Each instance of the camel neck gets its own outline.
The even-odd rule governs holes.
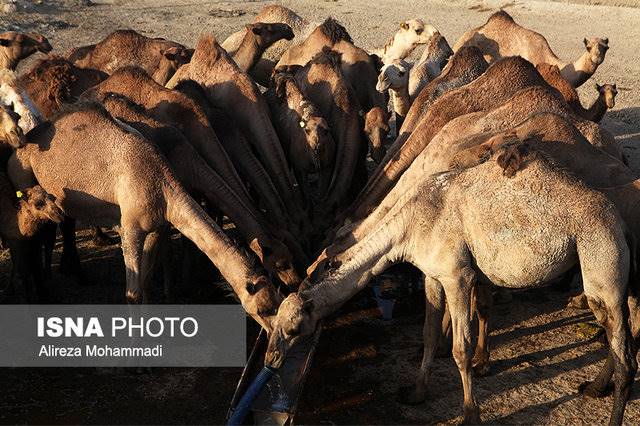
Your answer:
[[[594,122],[598,122],[602,119],[605,114],[607,110],[606,102],[605,101],[603,95],[600,94],[594,103],[587,109],[586,113],[589,120]]]
[[[4,69],[15,70],[20,59],[18,58],[13,57],[13,58],[8,56],[4,49],[0,49],[0,69]]]
[[[393,97],[394,112],[398,115],[405,117],[409,110],[411,105],[410,97],[407,86],[403,86],[403,87],[397,90],[391,88],[391,92]]]
[[[256,64],[263,52],[258,43],[257,37],[251,30],[247,30],[241,44],[233,56],[233,58],[239,68],[246,72],[252,68]]]
[[[600,189],[613,203],[629,229],[636,235],[640,235],[640,217],[637,213],[640,208],[640,178],[627,184],[614,187]]]
[[[596,70],[598,66],[592,62],[590,52],[584,52],[576,61],[563,67],[561,71],[562,76],[575,88],[580,86],[590,78]]]

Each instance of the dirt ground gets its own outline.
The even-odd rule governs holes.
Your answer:
[[[423,311],[420,294],[406,290],[416,277],[405,269],[396,269],[375,280],[389,285],[397,306],[392,320],[382,320],[369,289],[347,306],[346,314],[327,324],[301,403],[297,422],[311,424],[380,424],[459,423],[462,411],[462,392],[458,372],[451,358],[437,359],[431,378],[432,391],[428,402],[413,408],[396,403],[396,389],[411,383],[420,358]],[[281,1],[314,22],[331,15],[343,23],[360,46],[370,49],[382,46],[403,19],[419,17],[434,24],[452,44],[465,30],[482,24],[491,13],[503,7],[520,23],[544,34],[559,57],[573,59],[583,53],[582,37],[609,36],[611,49],[593,79],[600,83],[617,82],[619,92],[615,108],[606,115],[602,125],[614,133],[634,169],[640,171],[640,34],[640,7],[639,0],[515,1],[361,0]],[[490,423],[600,424],[607,420],[613,400],[587,400],[576,393],[577,385],[595,375],[607,354],[601,342],[590,337],[591,313],[563,309],[569,294],[546,289],[513,293],[513,301],[496,305],[491,335],[492,375],[475,380],[483,421]],[[1,369],[0,423],[119,423],[222,423],[240,370],[236,369],[155,369],[141,375],[120,371],[89,369]],[[116,28],[133,28],[149,36],[162,36],[192,46],[201,32],[211,31],[221,40],[250,20],[268,1],[139,0],[135,1],[59,1],[29,2],[19,13],[0,15],[0,29],[37,31],[47,36],[58,53],[75,46],[94,43]],[[96,249],[85,230],[80,233],[80,247],[86,279],[83,285],[56,272],[48,285],[58,303],[119,303],[123,300],[124,268],[118,245]],[[223,295],[215,288],[216,272],[203,262],[180,292],[179,302],[219,303]],[[625,416],[627,424],[636,424],[640,416],[640,387],[636,387]],[[6,251],[0,256],[0,290],[6,287],[10,265]],[[589,105],[596,95],[592,80],[579,89],[584,105]],[[176,258],[183,246],[176,239],[173,244]]]

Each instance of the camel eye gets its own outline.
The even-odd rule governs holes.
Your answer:
[[[403,71],[399,71],[398,75],[401,77],[403,77],[405,74],[405,72]]]
[[[417,35],[420,35],[423,31],[423,29],[416,29],[415,31]]]

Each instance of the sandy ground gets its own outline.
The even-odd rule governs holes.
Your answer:
[[[406,284],[414,279],[409,273],[397,271],[377,280],[389,280],[395,285],[392,294],[399,305],[393,320],[382,321],[368,289],[348,307],[348,315],[329,324],[324,336],[299,409],[298,423],[324,424],[373,423],[455,423],[461,420],[462,391],[458,374],[452,359],[437,359],[432,376],[430,401],[415,408],[396,403],[396,389],[411,382],[420,357],[422,320],[421,294],[407,292]],[[517,21],[544,34],[559,57],[573,59],[583,53],[582,37],[609,36],[611,49],[595,76],[597,82],[616,82],[619,90],[616,107],[606,115],[603,125],[615,134],[635,170],[640,171],[640,109],[640,9],[620,5],[638,6],[638,0],[522,1],[475,1],[345,0],[329,1],[305,0],[281,2],[317,22],[330,15],[344,23],[358,45],[371,49],[383,45],[402,19],[420,17],[434,24],[452,44],[467,29],[482,24],[490,14],[503,6]],[[568,294],[545,290],[515,293],[513,302],[496,306],[492,334],[493,375],[475,380],[485,423],[601,424],[607,420],[612,399],[598,401],[583,398],[574,391],[579,383],[595,375],[606,354],[601,342],[588,340],[581,331],[593,318],[588,312],[563,310]],[[0,375],[0,423],[221,423],[241,369],[155,369],[144,375],[88,369],[3,369]],[[109,2],[53,1],[31,7],[26,12],[0,16],[0,28],[39,31],[49,38],[56,51],[63,52],[72,47],[95,42],[116,28],[134,28],[149,36],[162,36],[192,46],[200,33],[210,30],[221,40],[247,22],[268,2],[180,0],[174,1],[119,1]],[[80,248],[87,279],[84,287],[56,273],[49,284],[55,300],[61,303],[121,303],[125,272],[118,246],[97,249],[82,232]],[[183,301],[218,302],[222,296],[215,289],[215,271],[202,266],[179,298]],[[640,417],[639,387],[627,408],[626,423],[635,425]],[[5,252],[0,259],[0,289],[6,285],[10,263]],[[596,97],[592,81],[579,90],[586,106]],[[174,241],[177,253],[181,245]]]

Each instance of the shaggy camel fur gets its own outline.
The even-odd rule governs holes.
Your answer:
[[[610,423],[621,424],[637,366],[624,303],[629,279],[630,255],[624,223],[611,203],[601,194],[587,188],[576,180],[551,166],[541,154],[531,155],[525,167],[510,178],[504,175],[504,169],[510,167],[510,154],[502,151],[492,160],[473,168],[426,177],[411,187],[395,187],[397,202],[371,234],[347,250],[324,262],[303,283],[299,292],[288,296],[279,307],[265,358],[266,365],[279,369],[290,347],[314,332],[320,320],[336,310],[366,285],[372,276],[380,273],[392,264],[404,261],[412,263],[424,273],[427,304],[424,332],[424,354],[415,385],[404,398],[407,403],[416,404],[425,401],[429,374],[446,297],[451,313],[454,340],[453,355],[461,375],[464,395],[464,422],[474,424],[480,423],[480,411],[473,391],[471,317],[472,293],[476,280],[486,277],[502,287],[521,288],[538,286],[543,282],[561,275],[578,262],[582,267],[585,290],[596,318],[605,327],[615,368],[615,396]],[[509,223],[509,232],[504,232],[504,223]]]
[[[376,89],[381,93],[390,92],[394,112],[396,117],[396,129],[399,130],[411,105],[410,95],[408,90],[410,74],[412,69],[410,64],[403,60],[395,60],[392,62],[385,64],[382,68],[377,80]]]
[[[577,92],[562,76],[558,67],[544,63],[536,65],[536,68],[546,81],[550,85],[560,92],[562,96],[576,114],[590,121],[599,122],[603,117],[607,110],[615,107],[615,98],[617,94],[617,89],[615,84],[607,84],[600,86],[597,82],[595,88],[600,93],[595,102],[587,109],[582,106]]]
[[[4,106],[8,106],[19,115],[19,119],[18,123],[20,127],[25,134],[42,122],[43,118],[28,95],[20,85],[14,71],[0,69],[0,104]]]
[[[432,25],[427,25],[420,19],[414,19],[405,21],[400,24],[400,29],[389,39],[383,48],[374,52],[380,57],[385,65],[399,59],[404,59],[419,45],[429,43],[430,39],[437,31]]]
[[[347,212],[353,220],[358,220],[364,217],[373,209],[395,184],[402,174],[430,141],[447,122],[463,114],[492,109],[509,99],[514,93],[523,88],[536,85],[546,86],[545,82],[529,62],[519,57],[508,57],[494,63],[484,74],[465,86],[448,92],[437,99],[422,118],[418,127],[425,126],[429,129],[419,137],[411,137],[403,143],[402,133],[387,153],[388,161],[380,164]]]
[[[324,198],[329,187],[333,173],[336,146],[328,125],[318,108],[306,98],[293,74],[286,72],[276,72],[273,77],[273,85],[267,93],[267,100],[271,109],[274,125],[285,148],[289,161],[295,172],[297,181],[302,185],[303,191],[308,204],[313,205]]]
[[[283,149],[271,122],[266,101],[250,78],[244,73],[218,44],[212,35],[204,35],[199,40],[189,68],[189,75],[182,78],[193,80],[203,87],[210,102],[217,107],[223,108],[234,118],[258,155],[277,189],[295,226],[303,228],[305,220],[301,207],[302,200],[299,189],[289,169]]]
[[[68,56],[69,61],[81,68],[93,68],[111,74],[119,68],[129,65],[142,67],[158,84],[165,85],[180,66],[191,61],[192,50],[186,48],[180,44],[160,38],[150,38],[142,35],[132,30],[117,30],[110,34],[103,40],[96,44],[73,49]]]
[[[32,100],[39,111],[46,117],[51,117],[61,108],[64,103],[72,103],[86,90],[104,80],[108,75],[101,71],[76,67],[64,58],[57,56],[51,56],[36,63],[29,72],[20,76],[19,83]]]
[[[260,59],[265,50],[269,48],[273,43],[283,39],[289,40],[293,39],[294,35],[291,29],[287,24],[279,23],[267,23],[257,22],[252,24],[247,25],[241,44],[235,51],[227,51],[232,57],[241,70],[251,75],[253,68]],[[181,66],[166,84],[167,88],[172,88],[185,76],[189,75],[189,63]]]
[[[125,96],[107,93],[99,100],[112,116],[140,132],[147,140],[155,143],[171,165],[178,179],[190,193],[203,195],[210,205],[220,209],[236,226],[253,252],[256,253],[267,271],[278,276],[288,287],[296,288],[301,280],[294,268],[292,256],[285,245],[267,233],[264,224],[264,218],[258,216],[244,205],[242,201],[217,173],[211,169],[177,129],[151,118],[143,107],[134,103]]]
[[[127,300],[136,303],[142,299],[142,285],[145,281],[157,249],[158,235],[168,224],[172,225],[206,254],[233,288],[246,311],[264,327],[269,330],[269,318],[278,306],[279,298],[263,269],[234,244],[187,193],[156,146],[140,137],[139,133],[130,127],[116,121],[99,104],[79,103],[28,134],[27,146],[17,150],[9,163],[9,175],[18,188],[28,187],[36,179],[45,190],[55,196],[67,216],[98,225],[120,225],[121,242],[127,273]],[[83,164],[83,174],[77,174],[77,164]]]
[[[415,100],[422,89],[431,81],[440,75],[447,63],[449,58],[453,55],[453,51],[444,37],[437,31],[430,39],[418,61],[411,70],[408,83],[408,91],[411,101]]]
[[[482,51],[487,61],[492,62],[506,56],[521,56],[535,65],[542,63],[556,65],[560,68],[562,76],[575,88],[580,86],[592,76],[603,61],[609,47],[607,38],[599,38],[583,39],[586,50],[582,56],[572,63],[563,62],[554,54],[544,36],[517,24],[509,14],[502,10],[493,14],[483,26],[471,30],[464,34],[454,46],[454,52],[464,46],[476,46]]]
[[[44,36],[37,34],[27,34],[10,31],[8,32],[0,33],[0,69],[4,69],[15,70],[18,64],[22,59],[26,58],[36,52],[41,52],[46,54],[50,52],[52,48],[48,41]]]
[[[281,5],[272,4],[263,7],[253,21],[253,23],[283,23],[289,25],[298,40],[305,39],[308,35],[318,24],[309,22],[291,10]],[[292,44],[292,40],[281,39],[268,48],[250,72],[255,81],[265,87],[269,87],[269,82],[275,65],[282,55]],[[245,30],[240,30],[229,36],[221,45],[229,54],[233,55],[241,44],[245,34]]]

